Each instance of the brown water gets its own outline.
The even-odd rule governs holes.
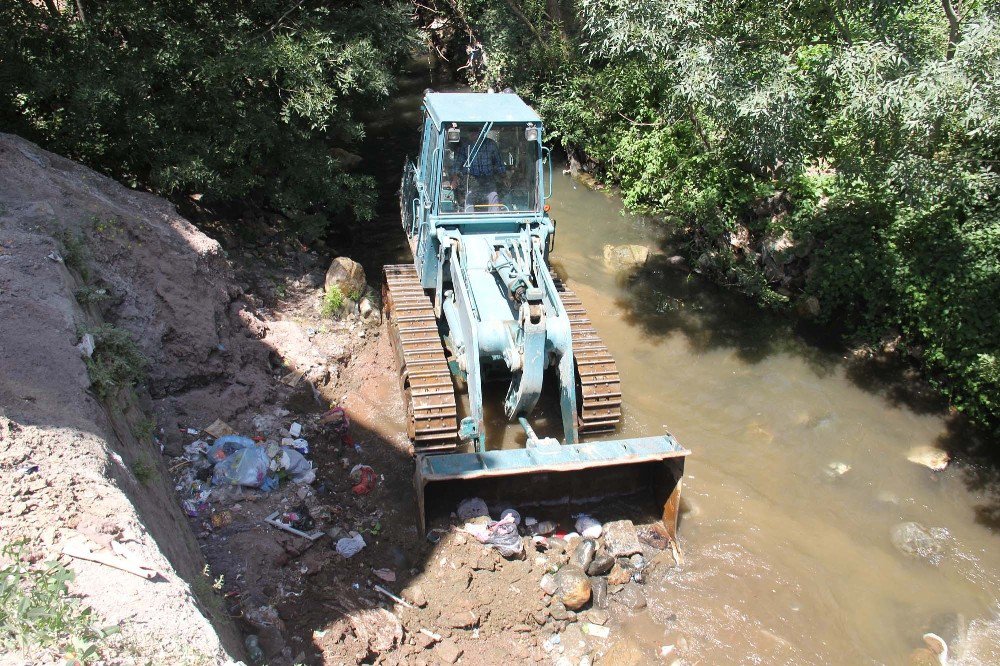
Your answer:
[[[943,616],[993,617],[1000,594],[1000,542],[996,533],[975,522],[975,509],[989,499],[968,487],[966,475],[956,466],[938,475],[905,459],[912,446],[934,444],[947,436],[943,416],[891,404],[878,385],[854,380],[843,357],[800,342],[788,325],[699,280],[674,271],[652,271],[631,281],[603,263],[603,245],[633,243],[656,247],[664,234],[661,226],[638,217],[622,215],[618,200],[556,175],[551,215],[559,222],[554,263],[569,280],[616,359],[622,376],[625,414],[621,436],[642,436],[670,430],[690,451],[684,490],[692,508],[683,518],[680,532],[687,565],[672,574],[662,588],[650,591],[649,614],[633,622],[637,638],[652,647],[675,642],[680,631],[702,663],[901,663],[927,629],[938,629]],[[907,520],[948,528],[952,551],[938,567],[903,557],[889,541],[890,527]],[[830,462],[843,462],[852,468],[840,477],[827,473]]]
[[[624,627],[652,655],[663,645],[681,643],[687,663],[837,663],[904,663],[924,631],[941,629],[956,616],[995,628],[1000,590],[1000,543],[997,532],[976,522],[977,508],[997,509],[997,499],[959,464],[938,475],[905,460],[910,447],[940,443],[952,437],[940,412],[898,405],[887,385],[857,372],[840,355],[803,342],[784,320],[768,317],[735,297],[685,273],[649,271],[630,280],[603,264],[603,245],[633,243],[658,247],[665,232],[660,224],[623,213],[618,199],[588,190],[556,171],[551,211],[559,226],[553,262],[581,298],[617,362],[622,376],[625,417],[619,436],[645,436],[669,430],[693,453],[687,462],[684,491],[689,510],[683,515],[680,533],[687,563],[659,586],[647,586],[649,608]],[[399,224],[396,194],[402,155],[416,152],[419,101],[427,76],[418,71],[373,122],[365,160],[380,173],[380,219],[358,233],[357,256],[374,275],[381,263],[410,260]],[[904,557],[890,544],[890,528],[908,519],[948,530],[950,551],[939,567]],[[524,437],[513,427],[504,430],[497,410],[493,410],[492,445],[511,446]],[[832,461],[851,465],[847,473],[832,478],[827,472]],[[487,403],[502,401],[503,387],[487,392]]]

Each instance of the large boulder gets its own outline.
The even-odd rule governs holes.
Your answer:
[[[358,300],[363,295],[367,286],[365,273],[361,265],[352,259],[342,256],[334,259],[326,272],[324,288],[329,292],[334,287],[338,287],[345,299]]]
[[[649,257],[650,253],[650,249],[644,245],[605,245],[603,249],[603,255],[606,265],[613,270],[618,271],[627,271],[645,264]]]

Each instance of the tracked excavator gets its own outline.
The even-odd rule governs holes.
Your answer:
[[[415,482],[421,528],[426,529],[426,516],[451,511],[460,498],[472,496],[519,506],[604,500],[613,495],[636,495],[636,502],[647,502],[660,520],[664,537],[675,540],[684,458],[690,453],[669,434],[629,439],[600,439],[618,428],[622,415],[621,381],[616,364],[574,292],[548,265],[557,226],[548,214],[552,183],[552,159],[543,142],[544,125],[536,112],[514,93],[427,93],[424,98],[419,157],[406,161],[400,194],[402,223],[413,255],[413,263],[384,267],[383,302],[407,411],[408,433],[416,452]],[[507,421],[518,423],[524,432],[523,447],[491,448],[484,419],[484,383],[488,380],[508,383],[502,407]],[[538,436],[531,420],[545,385],[558,392],[561,438]],[[468,406],[461,411],[455,385],[468,392]]]

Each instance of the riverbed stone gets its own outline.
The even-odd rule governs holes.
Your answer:
[[[589,601],[591,596],[591,586],[590,581],[583,570],[575,565],[570,564],[561,568],[555,575],[557,586],[556,596],[569,610],[577,610]]]
[[[607,576],[607,581],[609,585],[623,585],[632,579],[633,570],[628,560],[624,559],[616,562]]]
[[[608,583],[606,579],[602,577],[596,576],[590,578],[592,606],[597,609],[606,609],[608,600]]]
[[[605,548],[612,557],[627,557],[642,551],[635,525],[629,520],[607,522],[604,527]]]
[[[548,595],[554,595],[557,589],[557,583],[555,577],[551,574],[547,573],[542,576],[540,583],[540,588]]]
[[[587,569],[588,576],[601,576],[606,574],[611,570],[615,563],[615,559],[604,551],[597,552]]]
[[[600,663],[605,666],[639,666],[647,662],[647,658],[645,653],[642,648],[635,639],[628,636],[625,636],[614,643],[604,656]]]
[[[644,265],[648,259],[650,254],[650,249],[646,246],[630,244],[628,245],[605,245],[603,249],[603,255],[606,265],[613,270],[618,271],[626,271]]]
[[[597,549],[597,543],[592,539],[583,539],[576,545],[571,559],[571,563],[586,571],[593,560]]]
[[[902,553],[910,557],[922,559],[934,565],[938,565],[945,556],[947,545],[948,531],[942,527],[928,528],[918,522],[904,522],[896,525],[891,529],[890,536],[893,545]]]
[[[569,612],[566,607],[560,600],[553,599],[549,607],[549,611],[550,615],[554,620],[561,621],[567,620],[569,617]]]
[[[946,451],[930,446],[920,446],[912,448],[908,453],[907,456],[908,461],[921,465],[935,471],[943,471],[948,465],[950,461],[950,456]]]
[[[366,290],[366,278],[363,267],[357,262],[344,256],[333,259],[326,273],[324,285],[328,293],[334,287],[338,287],[344,299],[359,298]]]
[[[631,611],[639,610],[646,607],[647,601],[642,587],[635,583],[629,583],[624,586],[623,589],[614,596],[614,601]]]

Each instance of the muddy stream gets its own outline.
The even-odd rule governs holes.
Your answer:
[[[843,353],[806,342],[787,321],[767,315],[695,276],[656,265],[622,274],[602,259],[606,244],[640,244],[658,250],[668,232],[655,220],[623,214],[617,197],[589,190],[555,168],[551,216],[559,223],[553,263],[582,299],[593,322],[617,360],[623,383],[624,422],[618,437],[672,432],[693,453],[687,462],[680,536],[686,562],[655,589],[647,586],[648,607],[621,628],[653,654],[661,646],[684,641],[700,663],[903,663],[928,630],[953,640],[963,626],[995,627],[1000,589],[1000,552],[997,532],[975,519],[990,496],[959,463],[938,474],[907,460],[907,451],[918,445],[952,445],[943,413],[893,400],[889,384],[854,369]],[[403,154],[415,152],[422,78],[407,81],[381,123],[370,127],[369,141],[382,143],[369,156],[384,173],[380,221],[371,229],[380,242],[363,261],[372,272],[379,263],[409,259],[399,225],[395,194]],[[892,528],[905,520],[947,529],[944,555],[938,565],[900,553],[889,538]],[[513,427],[503,430],[495,418],[490,437],[509,447],[519,435]]]

